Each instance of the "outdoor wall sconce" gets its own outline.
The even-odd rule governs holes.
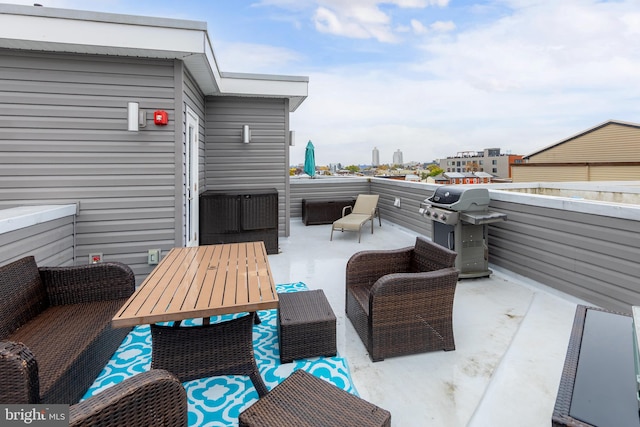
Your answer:
[[[251,131],[249,127],[249,125],[243,125],[242,130],[242,139],[243,143],[247,144],[251,142]]]
[[[139,104],[136,102],[129,102],[127,107],[128,115],[128,131],[137,132],[140,127],[146,127],[146,114],[145,110],[139,109]]]
[[[289,146],[295,146],[295,131],[291,130],[289,132]]]

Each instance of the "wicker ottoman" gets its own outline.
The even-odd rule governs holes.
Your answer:
[[[294,360],[318,356],[336,356],[336,318],[322,290],[314,290],[279,294],[278,325],[279,349],[281,363],[287,363]]]
[[[391,416],[389,412],[375,405],[345,391],[328,382],[302,370],[297,370],[281,383],[275,387],[266,395],[240,414],[239,419],[239,427],[349,427],[353,426],[364,427],[391,427]]]

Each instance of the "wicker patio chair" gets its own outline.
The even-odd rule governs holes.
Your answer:
[[[457,253],[418,236],[414,247],[392,250],[362,251],[353,255],[347,263],[346,272],[346,313],[368,351],[372,361],[380,361],[387,357],[418,353],[437,350],[455,350],[452,322],[453,300],[459,272],[454,266]]]
[[[333,222],[330,239],[332,240],[334,230],[349,231],[358,231],[358,242],[360,242],[361,232],[361,228],[367,221],[371,221],[371,232],[373,235],[373,222],[376,212],[379,195],[370,195],[360,194],[357,198],[354,206],[345,206],[343,209],[341,218]],[[346,214],[349,209],[350,213]]]
[[[152,369],[124,380],[82,402],[70,406],[69,413],[70,418],[69,423],[70,427],[108,426],[137,427],[159,426],[170,427],[186,426],[188,422],[188,412],[186,392],[179,380],[172,374],[164,370]]]
[[[183,382],[201,378],[223,375],[242,375],[249,376],[259,396],[267,395],[268,390],[260,375],[254,355],[252,336],[252,330],[256,313],[251,313],[240,318],[207,325],[178,327],[172,326],[151,325],[152,346],[152,368],[165,369],[173,373]]]

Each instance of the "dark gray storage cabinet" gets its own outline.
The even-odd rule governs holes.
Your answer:
[[[278,254],[278,193],[276,189],[261,189],[234,192],[230,191],[207,191],[201,194],[199,203],[200,209],[199,217],[200,229],[200,244],[205,245],[209,244],[232,243],[254,241],[263,241],[268,254]]]
[[[331,224],[335,221],[342,217],[342,211],[345,206],[349,206],[353,207],[355,200],[354,198],[346,198],[342,199],[325,200],[319,199],[302,199],[302,220],[305,225]]]

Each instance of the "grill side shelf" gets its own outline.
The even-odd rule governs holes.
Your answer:
[[[468,213],[464,212],[460,212],[460,220],[470,224],[479,225],[493,223],[507,220],[507,215],[502,213],[492,212],[476,213],[470,212]]]

